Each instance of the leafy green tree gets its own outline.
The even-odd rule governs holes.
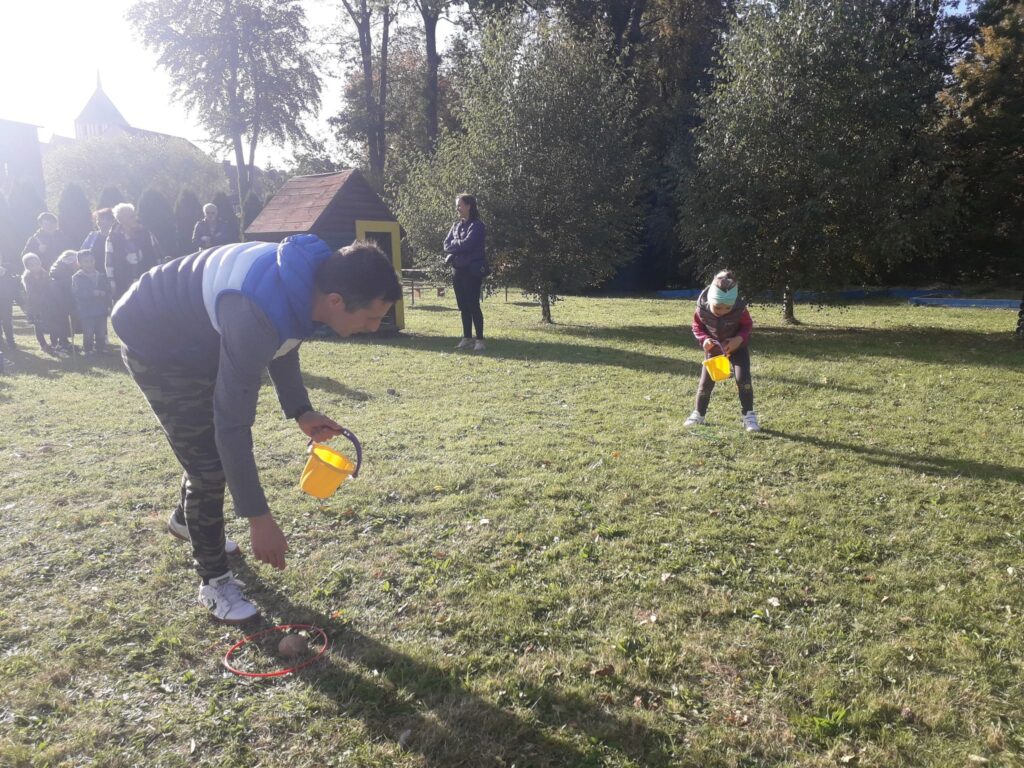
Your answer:
[[[96,209],[111,208],[121,203],[126,201],[124,195],[118,187],[114,186],[107,186],[102,189],[99,196]]]
[[[77,184],[72,183],[65,186],[60,196],[57,206],[57,213],[60,229],[67,238],[72,247],[78,248],[92,228],[92,213],[89,201],[81,187]]]
[[[242,209],[242,226],[243,232],[259,214],[264,206],[263,200],[251,190],[246,197]]]
[[[695,166],[687,173],[681,205],[682,233],[693,246],[698,267],[706,273],[726,265],[738,269],[748,290],[776,289],[784,296],[784,317],[793,322],[792,289],[827,288],[870,278],[880,269],[899,263],[915,250],[932,245],[949,217],[949,202],[941,184],[940,148],[933,134],[935,96],[941,86],[941,65],[919,27],[928,22],[918,4],[880,0],[796,0],[778,5],[746,0],[721,50],[722,66],[713,90],[702,104],[703,125],[697,131]]]
[[[428,259],[438,258],[443,238],[454,217],[454,196],[460,192],[476,193],[488,230],[488,253],[498,281],[525,289],[540,298],[543,320],[551,323],[551,303],[558,295],[595,285],[636,254],[637,214],[635,204],[640,154],[632,139],[633,91],[605,56],[605,41],[574,38],[561,23],[545,23],[532,29],[515,20],[490,23],[485,29],[479,54],[461,86],[459,117],[465,132],[444,134],[434,157],[421,156],[410,170],[408,182],[397,193],[399,215],[414,247]]]
[[[201,203],[195,192],[188,188],[184,188],[180,192],[175,204],[174,215],[178,236],[177,242],[175,243],[176,251],[172,256],[181,256],[193,252],[192,235],[195,225],[203,216]]]
[[[140,221],[155,237],[160,246],[161,257],[166,258],[172,255],[178,240],[178,233],[173,209],[166,196],[158,190],[150,188],[144,191],[135,207]]]
[[[954,68],[953,84],[940,96],[944,111],[943,134],[948,142],[955,165],[962,224],[950,260],[965,277],[1004,279],[1015,272],[1020,281],[1024,255],[1024,153],[1021,149],[1024,132],[1024,4],[1019,0],[987,0],[979,10],[978,21],[982,25],[972,46]]]
[[[218,219],[224,223],[225,231],[230,233],[233,242],[242,242],[244,238],[243,234],[240,230],[240,224],[237,212],[236,203],[224,192],[218,192],[210,201],[217,207],[218,213]]]
[[[18,231],[8,203],[6,198],[0,192],[0,265],[10,271],[9,277],[13,274],[20,274],[22,270],[20,257],[22,248],[24,244],[24,240],[19,241]]]
[[[302,119],[318,110],[321,86],[302,7],[297,0],[219,0],[215,3],[192,0],[138,0],[127,15],[145,44],[159,54],[158,63],[168,72],[177,97],[212,135],[233,149],[238,176],[239,205],[249,190],[249,177],[258,143],[264,139],[276,145],[305,137]],[[248,142],[248,163],[244,143]]]
[[[8,202],[10,215],[14,223],[16,240],[17,238],[19,256],[28,239],[37,228],[37,218],[39,214],[47,210],[46,204],[33,185],[19,179],[12,186]]]
[[[71,183],[79,184],[89,199],[102,198],[98,207],[108,207],[109,198],[101,194],[107,187],[114,186],[126,200],[137,200],[147,188],[158,189],[167,199],[175,199],[180,188],[187,185],[209,196],[226,185],[221,166],[196,147],[183,139],[123,135],[86,139],[53,149],[44,158],[44,174],[48,189],[61,189]]]

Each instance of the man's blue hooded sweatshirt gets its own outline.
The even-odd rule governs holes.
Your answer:
[[[273,324],[277,332],[282,354],[313,333],[312,305],[315,271],[332,253],[331,249],[315,235],[304,234],[288,237],[279,244],[255,242],[221,246],[177,259],[149,270],[122,297],[112,312],[112,324],[120,339],[135,356],[153,365],[168,366],[198,373],[216,371],[219,357],[220,327],[217,317],[218,300],[227,293],[240,293],[256,304]]]

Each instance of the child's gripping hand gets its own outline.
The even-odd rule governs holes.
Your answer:
[[[708,338],[703,341],[702,346],[705,352],[711,352],[717,348],[717,345],[712,339]]]

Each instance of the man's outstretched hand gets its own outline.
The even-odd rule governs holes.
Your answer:
[[[321,413],[314,411],[308,411],[297,418],[298,427],[310,438],[319,441],[325,441],[341,433],[342,427],[338,423]]]
[[[285,554],[288,550],[286,538],[271,514],[269,512],[261,516],[249,518],[251,543],[254,555],[256,559],[280,570],[285,570]]]

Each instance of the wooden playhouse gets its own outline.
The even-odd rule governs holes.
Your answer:
[[[358,169],[350,169],[341,172],[292,177],[276,192],[245,232],[246,240],[276,242],[290,235],[309,232],[317,235],[333,248],[340,248],[357,239],[373,240],[390,258],[398,275],[402,274],[400,238],[400,228],[397,220]],[[404,326],[404,301],[399,300],[380,327],[382,332],[402,330]]]

